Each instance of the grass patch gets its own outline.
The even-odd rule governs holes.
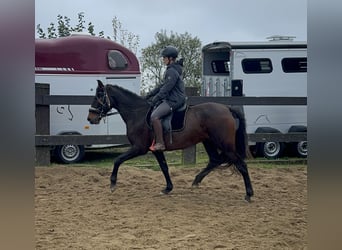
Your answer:
[[[126,147],[111,147],[113,148],[99,149],[95,149],[87,150],[86,155],[84,159],[81,163],[73,164],[71,166],[86,167],[97,167],[101,168],[106,167],[112,168],[115,158],[129,149]],[[202,168],[206,165],[208,161],[208,157],[202,144],[198,144],[196,147],[196,165],[184,165],[183,160],[183,152],[184,151],[180,150],[165,152],[165,156],[168,164],[171,167],[189,168],[190,167],[198,167]],[[273,160],[262,158],[258,158],[247,160],[248,167],[270,168],[281,167],[287,167],[295,165],[298,166],[307,166],[307,160],[300,158],[284,157],[284,158]],[[145,155],[139,156],[123,163],[124,166],[131,166],[141,168],[145,168],[155,170],[160,170],[159,166],[155,158],[151,152],[149,152]]]
[[[115,158],[119,156],[121,153],[126,152],[128,148],[124,147],[117,147],[113,148],[101,149],[97,149],[87,150],[85,158],[81,163],[77,164],[73,164],[73,166],[85,166],[108,167],[113,167],[114,162]],[[148,152],[147,154],[133,158],[124,162],[123,165],[127,166],[131,166],[141,168],[146,168],[156,170],[160,169],[157,161],[152,153]],[[169,166],[185,167],[182,161],[182,150],[175,150],[177,151],[165,152],[165,157],[167,162]],[[196,163],[198,165],[198,159]],[[206,161],[208,159],[206,156]],[[193,167],[195,165],[190,165]]]

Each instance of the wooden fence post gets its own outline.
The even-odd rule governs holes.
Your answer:
[[[43,104],[36,104],[35,116],[36,122],[36,135],[50,135],[50,109],[49,105]],[[50,147],[48,146],[36,146],[35,149],[35,164],[38,166],[45,166],[50,165]],[[42,98],[42,96],[51,94],[50,93],[50,88],[49,84],[37,84],[36,82],[35,87],[35,91],[36,101],[38,97],[39,98]]]
[[[196,164],[196,145],[194,145],[182,150],[182,163],[185,164]]]

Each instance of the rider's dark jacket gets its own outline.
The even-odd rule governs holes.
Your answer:
[[[180,107],[184,104],[186,100],[185,89],[184,83],[182,79],[182,61],[180,62],[176,62],[168,65],[164,74],[164,78],[162,84],[147,94],[146,99],[152,98],[151,104],[154,106],[160,104],[164,99],[168,103],[173,110],[174,110]]]

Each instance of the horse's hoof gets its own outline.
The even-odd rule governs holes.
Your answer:
[[[110,187],[110,191],[113,192],[115,191],[116,185],[111,185]]]
[[[246,195],[245,198],[245,200],[249,203],[253,202],[252,201],[250,196]]]
[[[161,192],[161,194],[168,194],[173,190],[171,189],[165,188],[167,189],[163,189]]]
[[[199,187],[199,183],[192,183],[192,187],[194,188],[198,188]]]

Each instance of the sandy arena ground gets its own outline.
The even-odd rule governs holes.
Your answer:
[[[236,250],[275,249],[307,249],[307,207],[307,169],[305,165],[267,169],[253,166],[249,168],[255,195],[251,204],[244,201],[245,190],[241,176],[234,174],[228,169],[217,169],[205,178],[199,188],[191,188],[191,184],[196,174],[200,171],[199,167],[182,169],[171,167],[170,171],[174,186],[172,193],[168,195],[161,195],[160,191],[165,185],[164,177],[160,171],[140,169],[123,165],[119,170],[117,190],[112,194],[109,190],[109,178],[112,168],[94,168],[57,166],[36,168],[35,179],[35,203],[36,249],[88,249],[95,250],[116,249],[168,250],[189,249],[217,250],[232,249]]]

